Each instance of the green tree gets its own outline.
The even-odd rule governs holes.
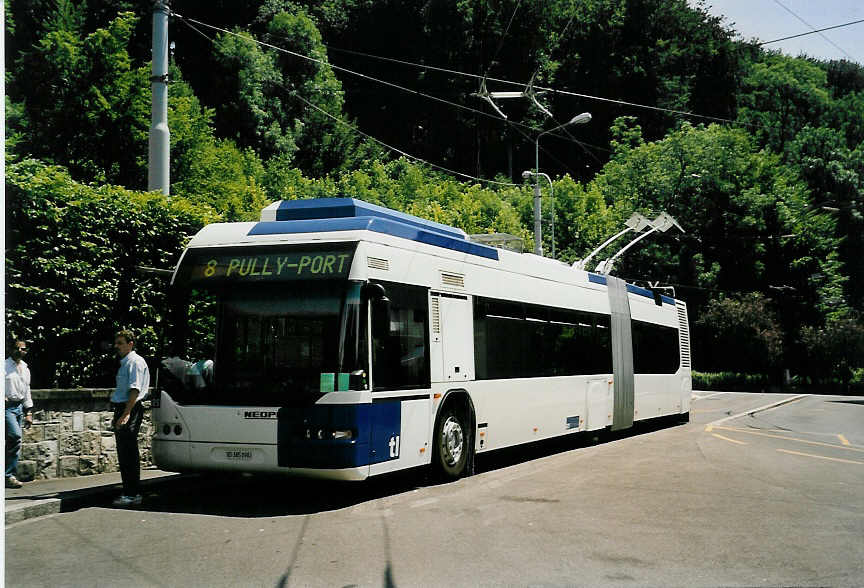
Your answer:
[[[221,135],[233,138],[240,147],[251,147],[265,160],[278,157],[283,166],[289,163],[315,175],[322,175],[350,166],[350,161],[369,152],[349,130],[338,122],[342,117],[344,99],[341,85],[329,65],[321,36],[312,19],[300,9],[274,13],[267,23],[263,39],[273,45],[290,48],[293,53],[308,57],[308,59],[261,47],[251,33],[239,31],[235,34],[223,34],[216,41],[217,60],[229,85],[227,92],[229,98],[216,108],[216,125]]]
[[[250,148],[240,150],[231,140],[218,140],[204,143],[188,153],[188,165],[181,179],[174,184],[175,192],[189,201],[211,207],[220,212],[227,221],[248,220],[257,220],[260,215],[260,210],[270,202],[262,185],[265,175],[265,169],[255,152]]]
[[[136,187],[142,187],[145,175],[140,163],[146,160],[147,144],[140,139],[147,136],[149,113],[149,84],[142,84],[126,48],[137,20],[133,13],[122,13],[106,27],[83,36],[73,27],[79,23],[75,18],[55,16],[55,24],[30,50],[22,55],[16,68],[13,99],[22,103],[27,122],[27,132],[16,147],[23,152],[68,167],[73,176],[88,181],[101,181]]]
[[[841,319],[830,321],[821,326],[804,326],[801,335],[801,344],[805,350],[805,360],[799,367],[804,374],[818,383],[832,385],[839,381],[844,391],[848,392],[850,383],[856,373],[864,369],[864,324],[859,317],[849,316]]]
[[[825,70],[804,59],[795,59],[777,54],[768,54],[763,61],[755,61],[746,66],[742,84],[738,115],[739,120],[751,126],[760,144],[782,153],[790,140],[802,129],[819,121],[830,108],[830,93],[827,88],[827,76]]]
[[[842,132],[834,129],[805,127],[796,137],[789,147],[790,160],[795,161],[799,172],[811,191],[811,206],[815,209],[832,213],[836,220],[837,253],[845,275],[849,277],[847,292],[851,306],[858,308],[864,307],[864,142],[853,150],[848,149]]]
[[[694,323],[696,347],[694,356],[699,358],[700,370],[720,371],[732,368],[736,371],[746,373],[769,373],[779,368],[783,353],[783,338],[780,325],[771,306],[771,301],[758,292],[731,297],[720,297],[712,299]]]

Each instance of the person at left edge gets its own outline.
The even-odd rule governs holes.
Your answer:
[[[115,334],[114,346],[120,363],[116,378],[116,388],[111,397],[114,430],[118,459],[123,486],[123,494],[113,501],[113,505],[125,507],[141,504],[142,498],[139,492],[140,476],[140,458],[138,444],[138,435],[143,417],[142,401],[148,392],[150,379],[148,366],[143,358],[134,351],[135,339],[134,334],[128,330],[121,330]]]
[[[19,488],[23,486],[16,476],[22,437],[22,421],[27,428],[32,424],[32,413],[33,404],[30,387],[31,377],[29,367],[23,359],[27,352],[27,342],[15,338],[11,354],[5,361],[5,421],[6,447],[5,488]]]

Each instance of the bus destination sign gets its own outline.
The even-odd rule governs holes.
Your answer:
[[[353,251],[333,248],[326,250],[288,250],[284,249],[277,251],[270,249],[264,251],[248,248],[237,248],[227,249],[211,249],[189,250],[182,263],[178,278],[184,282],[221,282],[225,281],[238,282],[285,281],[330,278],[347,278],[350,269]]]

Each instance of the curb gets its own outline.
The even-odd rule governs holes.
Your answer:
[[[31,500],[27,501],[22,500],[23,504],[11,506],[7,503],[5,510],[5,525],[7,526],[27,520],[52,514],[71,511],[97,504],[105,500],[110,496],[119,492],[122,487],[121,482],[62,492],[58,493],[58,497]],[[140,486],[144,489],[166,482],[177,480],[186,476],[182,474],[171,474],[142,480]]]

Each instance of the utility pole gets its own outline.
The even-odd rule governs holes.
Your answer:
[[[160,191],[168,197],[170,193],[170,134],[167,117],[168,81],[168,18],[170,14],[170,0],[155,0],[153,4],[152,39],[152,74],[150,79],[152,96],[151,109],[151,123],[149,137],[148,182],[148,191]]]

